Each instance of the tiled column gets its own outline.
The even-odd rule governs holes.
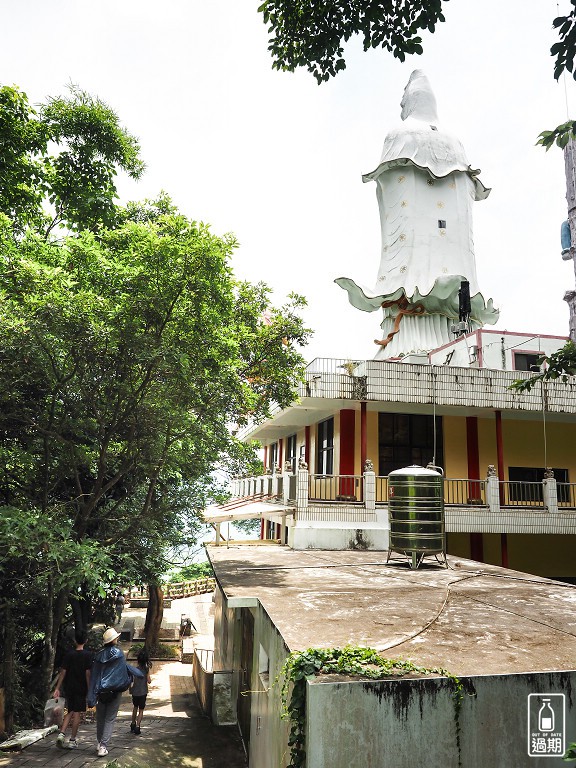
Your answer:
[[[486,501],[491,512],[496,513],[500,513],[500,500],[499,479],[496,473],[495,467],[493,465],[489,465],[488,470],[488,474],[486,484]]]
[[[296,506],[297,510],[303,510],[308,508],[308,498],[309,476],[308,468],[299,468],[297,474],[296,501]]]
[[[558,507],[557,482],[553,475],[552,470],[546,470],[544,478],[542,481],[543,489],[543,498],[544,504],[550,513],[558,513]]]
[[[367,461],[364,467],[364,504],[367,511],[375,511],[376,503],[376,491],[375,474],[372,463]]]

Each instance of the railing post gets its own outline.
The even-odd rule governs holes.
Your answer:
[[[366,459],[364,466],[364,503],[366,511],[375,511],[376,505],[376,481],[374,469],[372,461]]]
[[[292,462],[286,461],[284,464],[284,477],[282,491],[283,489],[283,505],[287,506],[289,498],[289,487],[290,483],[289,478],[292,473]]]
[[[545,505],[550,513],[558,513],[558,505],[557,482],[554,476],[552,469],[547,468],[544,474],[544,479],[542,480],[543,490],[543,501]]]
[[[305,461],[301,460],[299,466],[297,474],[296,497],[296,506],[297,510],[304,510],[308,508],[309,486],[309,476],[308,467]]]
[[[500,500],[499,479],[494,465],[489,465],[488,468],[486,484],[486,501],[491,513],[500,513]]]

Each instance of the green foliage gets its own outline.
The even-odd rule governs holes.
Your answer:
[[[208,577],[213,577],[214,573],[210,563],[206,562],[199,563],[194,563],[181,567],[178,571],[171,574],[169,581],[172,583],[179,583],[196,579]]]
[[[360,677],[366,679],[378,680],[393,677],[401,677],[410,673],[416,673],[420,675],[437,675],[448,678],[453,688],[457,748],[460,757],[460,726],[459,717],[464,694],[461,681],[443,669],[419,667],[408,661],[387,659],[381,656],[377,650],[370,648],[347,646],[343,648],[324,649],[314,648],[291,653],[285,661],[280,674],[283,679],[281,693],[284,710],[282,716],[289,719],[291,724],[289,739],[291,758],[288,768],[303,768],[306,764],[306,680],[318,675],[335,674]]]
[[[261,523],[260,519],[248,519],[244,520],[236,520],[232,523],[236,529],[241,531],[247,534],[253,534],[259,531]]]
[[[343,44],[356,34],[362,35],[364,50],[381,47],[388,51],[401,61],[405,61],[406,55],[421,54],[423,50],[419,33],[422,29],[434,32],[437,23],[445,21],[442,11],[442,0],[411,0],[399,4],[391,0],[365,0],[358,2],[351,0],[327,0],[321,3],[290,0],[265,0],[258,9],[272,36],[269,41],[269,50],[273,57],[273,67],[278,70],[293,71],[298,67],[306,66],[320,84],[347,67],[343,55]]]
[[[576,761],[576,742],[572,742],[568,747],[566,753],[563,757],[563,761]]]
[[[14,87],[0,86],[0,212],[9,215],[19,232],[31,227],[46,236],[56,227],[64,226],[71,230],[94,229],[103,224],[109,226],[114,223],[116,214],[116,195],[115,177],[119,169],[136,179],[142,174],[144,166],[139,157],[139,146],[136,139],[120,126],[117,115],[107,105],[74,86],[70,86],[68,97],[53,98],[36,110],[30,106],[26,94]]]
[[[543,355],[538,358],[538,365],[544,366],[540,373],[534,375],[526,379],[521,379],[514,381],[510,388],[519,392],[530,391],[537,382],[544,382],[559,379],[565,383],[570,376],[576,375],[576,346],[570,339],[561,349],[549,356]]]
[[[569,120],[550,131],[543,131],[539,136],[537,144],[543,146],[547,151],[555,144],[563,150],[570,140],[576,139],[576,121]]]
[[[148,651],[150,658],[159,659],[178,659],[180,655],[178,646],[165,643],[158,643],[158,644],[148,649]],[[136,657],[140,651],[142,651],[145,647],[145,643],[135,643],[130,648],[129,652],[130,656]]]

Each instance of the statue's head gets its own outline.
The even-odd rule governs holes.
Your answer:
[[[414,70],[410,76],[409,80],[405,88],[401,104],[401,119],[404,120],[409,117],[424,121],[430,124],[434,124],[438,122],[436,100],[427,77],[422,70]]]

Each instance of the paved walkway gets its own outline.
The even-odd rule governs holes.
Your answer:
[[[90,712],[78,733],[79,745],[77,750],[57,749],[55,733],[17,753],[0,753],[0,768],[31,768],[36,765],[51,768],[81,768],[95,764],[103,768],[166,768],[171,765],[186,768],[243,768],[247,765],[238,731],[235,726],[215,726],[200,711],[192,680],[192,665],[185,665],[178,662],[155,662],[151,672],[152,679],[140,736],[134,736],[130,731],[131,699],[128,693],[124,694],[107,757],[96,756],[95,722]],[[196,638],[198,647],[208,647],[211,635],[211,594],[173,601],[172,608],[165,611],[164,626],[179,626],[181,613],[187,613],[198,631]],[[145,609],[126,609],[124,618],[144,621]]]

